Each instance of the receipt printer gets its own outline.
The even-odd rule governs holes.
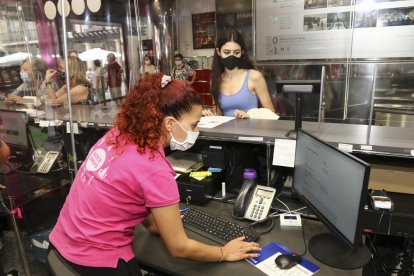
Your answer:
[[[392,212],[394,208],[394,205],[392,200],[384,190],[374,190],[370,192],[371,202],[371,208],[377,211],[382,211],[386,210],[387,211]]]
[[[214,173],[210,176],[204,177],[201,181],[189,176],[191,175],[187,173],[179,176],[176,180],[178,185],[180,196],[180,200],[184,202],[204,204],[208,202],[220,189],[222,180],[223,180],[222,173]]]

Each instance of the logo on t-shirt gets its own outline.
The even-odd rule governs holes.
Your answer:
[[[86,162],[86,169],[89,171],[96,171],[100,169],[105,161],[106,157],[106,152],[102,149],[97,149],[92,152],[92,153],[88,158],[88,159]]]

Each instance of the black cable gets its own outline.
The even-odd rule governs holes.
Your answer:
[[[302,227],[302,235],[305,251],[304,249],[304,253],[300,254],[297,255],[301,256],[304,256],[307,252],[307,245],[305,237],[305,227],[307,220],[306,218],[303,218],[304,220]]]
[[[374,266],[378,266],[386,275],[388,271],[388,269],[382,261],[379,253],[374,244],[374,241],[376,237],[376,234],[372,234],[375,236],[371,240],[368,234],[367,237],[370,246],[369,246],[371,251],[377,262],[377,264],[374,260]]]
[[[250,226],[256,233],[263,234],[270,232],[273,229],[274,225],[273,219],[271,216],[267,216],[265,219],[248,224],[250,225]],[[271,222],[267,225],[265,225],[263,229],[260,228],[262,224],[268,222],[266,221],[270,221]]]

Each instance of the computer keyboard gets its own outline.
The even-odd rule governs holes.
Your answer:
[[[238,237],[245,236],[245,241],[255,241],[260,235],[251,228],[243,227],[237,224],[230,221],[207,212],[196,208],[191,207],[182,212],[183,216],[184,214],[183,220],[185,228],[211,240],[215,241],[220,244],[224,244],[233,239]]]

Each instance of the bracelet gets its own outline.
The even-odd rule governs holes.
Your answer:
[[[224,258],[223,250],[222,247],[217,248],[220,250],[221,254],[221,258],[219,262],[223,262]]]

